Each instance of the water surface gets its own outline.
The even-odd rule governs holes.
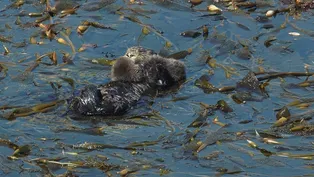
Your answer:
[[[72,32],[69,37],[77,50],[84,44],[96,44],[96,48],[90,47],[72,56],[73,64],[62,64],[62,52],[73,54],[70,47],[59,43],[55,40],[41,39],[39,27],[22,27],[14,23],[21,12],[43,12],[46,6],[35,0],[28,0],[20,7],[6,8],[14,1],[4,0],[0,4],[4,9],[0,14],[0,35],[9,38],[13,43],[0,42],[11,51],[8,55],[1,54],[0,64],[5,65],[8,69],[6,77],[0,81],[0,105],[29,106],[69,98],[73,92],[72,87],[60,77],[74,79],[76,91],[88,84],[102,84],[109,81],[110,66],[99,65],[90,63],[91,59],[105,58],[111,60],[124,54],[127,48],[139,44],[158,52],[164,47],[166,42],[170,42],[169,54],[192,48],[192,53],[182,60],[186,65],[188,80],[177,93],[159,98],[155,98],[151,109],[144,103],[128,114],[141,114],[149,112],[153,109],[159,113],[163,120],[152,120],[148,117],[136,122],[145,122],[149,125],[132,125],[128,122],[120,121],[76,121],[67,116],[67,104],[62,104],[50,111],[17,118],[10,121],[3,118],[0,125],[1,138],[12,141],[18,145],[31,145],[31,154],[16,160],[10,160],[6,157],[14,152],[6,146],[1,146],[1,175],[16,176],[39,176],[45,174],[60,175],[70,171],[79,176],[99,176],[108,175],[119,176],[118,172],[124,169],[137,171],[129,176],[158,176],[166,172],[168,176],[213,176],[224,170],[235,175],[264,176],[300,176],[313,173],[313,164],[311,160],[283,157],[276,155],[266,157],[258,150],[247,146],[247,139],[254,141],[259,147],[272,152],[288,152],[294,154],[310,154],[313,150],[313,136],[301,136],[290,134],[283,134],[283,139],[276,139],[286,147],[300,147],[284,151],[277,149],[278,145],[263,143],[255,134],[255,130],[262,131],[270,128],[276,120],[275,110],[294,100],[292,96],[308,98],[313,97],[312,88],[290,89],[290,97],[283,97],[282,84],[303,82],[305,78],[288,78],[284,80],[272,79],[266,89],[270,97],[258,102],[248,102],[244,104],[236,104],[230,96],[234,92],[205,94],[202,90],[194,85],[195,80],[205,74],[211,73],[210,82],[217,87],[233,85],[240,80],[250,71],[258,72],[259,67],[267,71],[288,72],[305,72],[304,67],[306,63],[312,71],[313,67],[313,36],[310,31],[314,29],[312,18],[314,12],[310,9],[299,12],[299,16],[281,12],[275,17],[270,17],[266,23],[274,25],[273,29],[260,28],[265,24],[254,20],[258,16],[264,16],[267,10],[285,8],[293,3],[273,1],[271,6],[259,7],[253,12],[241,7],[238,11],[228,10],[226,3],[207,0],[192,9],[188,2],[182,0],[160,2],[156,0],[143,1],[144,5],[131,4],[127,1],[75,1],[82,6],[73,14],[60,19],[59,14],[42,23],[60,23],[63,28],[71,28]],[[218,111],[207,117],[208,125],[197,128],[188,127],[198,116],[200,109],[199,101],[213,106],[219,100],[225,100],[233,109],[233,113],[225,113]],[[157,142],[150,146],[138,147],[134,150],[107,148],[91,151],[74,149],[72,145],[88,142],[125,147],[133,142]],[[70,168],[54,164],[45,164],[45,169],[32,161],[38,158],[48,158],[52,161],[58,157],[63,158],[58,162],[67,163],[87,163],[85,168]],[[48,57],[44,58],[37,68],[29,73],[24,72],[36,59],[35,54],[41,55],[56,51],[58,64],[52,65]],[[83,35],[76,34],[76,28],[85,20],[94,21],[117,29],[111,30],[90,27]],[[210,55],[221,65],[235,68],[237,73],[226,79],[224,70],[220,67],[212,68],[206,63],[206,58]],[[182,37],[180,33],[191,30],[201,32],[202,25],[208,25],[209,37],[205,40],[202,35],[196,38]],[[217,16],[200,17],[206,14],[206,6],[213,4],[222,9],[223,20],[218,20]],[[64,130],[74,127],[82,129],[101,127],[103,134],[99,135]],[[235,54],[243,47],[238,42],[247,44],[251,52],[250,59],[242,59]],[[197,153],[194,144],[207,141],[212,139],[213,143]],[[153,27],[148,35],[138,42],[143,26]],[[120,10],[123,14],[115,12],[120,7],[147,10],[136,14],[129,10]],[[295,107],[288,107],[292,114],[303,112],[312,108],[311,104],[303,110]],[[269,48],[263,44],[271,34],[277,38]],[[27,15],[20,17],[22,24],[37,20]],[[43,45],[29,44],[30,36],[35,36],[36,40],[44,42]],[[286,18],[290,21],[283,30],[270,32],[285,22]],[[217,115],[220,122],[230,126],[222,127],[211,122]],[[208,160],[204,158],[215,151],[220,151],[218,157]],[[26,47],[17,48],[12,45],[26,40]],[[52,88],[50,83],[62,85],[57,91]],[[141,23],[131,21],[124,17],[136,17]],[[98,164],[103,163],[113,168],[98,167],[92,163]],[[192,139],[186,137],[195,131],[199,131]],[[174,97],[187,97],[187,99],[172,101]],[[266,33],[257,40],[252,39],[260,33]],[[291,36],[288,32],[298,32],[300,36]],[[238,124],[244,120],[253,120],[247,124]],[[50,0],[51,7],[58,3]],[[242,136],[236,136],[236,132],[243,132]],[[68,154],[76,151],[78,155]],[[105,162],[103,156],[110,158]],[[215,39],[219,34],[220,40]]]

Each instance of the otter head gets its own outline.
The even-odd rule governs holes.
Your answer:
[[[111,72],[111,77],[112,81],[131,81],[131,82],[135,81],[139,81],[140,79],[139,66],[135,64],[134,60],[131,59],[127,57],[121,56],[123,57],[118,58],[112,67]]]
[[[153,50],[144,48],[139,46],[136,46],[128,48],[124,56],[125,56],[136,62],[143,60],[147,58],[152,55],[156,54]]]

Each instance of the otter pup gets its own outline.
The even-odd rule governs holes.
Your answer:
[[[142,77],[143,73],[141,69],[140,70],[140,65],[136,64],[135,61],[127,57],[121,56],[123,57],[118,58],[115,62],[111,69],[111,77],[112,81],[122,81],[137,82],[143,79]]]
[[[141,57],[141,59],[131,59],[124,56],[117,59],[111,70],[111,77],[113,81],[118,81],[141,82],[150,84],[150,86],[165,89],[169,88],[182,82],[186,79],[186,75],[184,63],[180,61],[174,59],[168,58],[164,58],[158,55],[147,55],[145,58]]]
[[[112,81],[104,85],[97,86],[93,85],[88,85],[82,89],[79,96],[74,98],[70,103],[70,108],[75,114],[90,116],[94,115],[111,116],[116,116],[124,114],[126,112],[133,106],[137,103],[143,94],[149,89],[149,85],[144,83],[116,81]]]

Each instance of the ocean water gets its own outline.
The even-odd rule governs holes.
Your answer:
[[[11,43],[0,41],[10,52],[6,56],[1,48],[0,64],[8,68],[6,76],[2,66],[0,85],[0,106],[6,105],[27,107],[62,99],[67,99],[87,84],[103,84],[109,82],[110,66],[90,63],[93,59],[105,58],[111,60],[124,54],[128,47],[140,45],[158,52],[169,42],[173,45],[168,50],[169,54],[192,48],[192,53],[182,60],[186,66],[188,80],[178,92],[154,99],[151,108],[143,103],[125,116],[144,114],[153,110],[158,113],[159,117],[143,116],[139,118],[116,120],[104,117],[94,121],[89,120],[79,121],[71,119],[67,114],[67,103],[61,104],[48,111],[19,117],[13,120],[6,120],[5,115],[14,109],[2,110],[1,115],[0,138],[2,139],[0,155],[1,162],[0,169],[1,176],[22,176],[61,175],[68,171],[79,176],[119,176],[123,170],[135,171],[128,176],[160,176],[161,174],[169,176],[209,176],[222,175],[221,170],[227,175],[248,176],[302,176],[313,173],[313,161],[284,156],[279,153],[304,154],[308,157],[312,157],[314,137],[283,133],[281,139],[276,139],[280,144],[266,144],[255,135],[255,130],[261,132],[270,128],[276,120],[276,110],[298,98],[313,98],[312,88],[290,88],[285,91],[283,85],[291,83],[301,83],[306,77],[278,78],[270,81],[266,89],[270,96],[260,101],[248,101],[244,104],[236,104],[230,96],[235,92],[206,94],[193,83],[203,75],[210,75],[210,83],[217,87],[232,86],[241,80],[249,71],[258,72],[263,68],[267,72],[306,72],[303,66],[308,65],[309,71],[313,70],[313,10],[309,9],[296,12],[280,13],[262,23],[257,21],[256,17],[265,15],[268,10],[285,8],[292,4],[282,1],[269,2],[270,5],[257,6],[255,10],[241,7],[238,11],[228,10],[227,3],[207,0],[192,9],[187,1],[162,1],[156,0],[142,1],[142,5],[131,4],[127,1],[74,1],[81,5],[74,14],[60,18],[60,13],[42,24],[60,23],[58,29],[70,28],[72,32],[68,37],[72,42],[76,51],[84,44],[96,46],[74,54],[69,45],[64,45],[41,37],[42,28],[36,27],[22,27],[15,24],[18,14],[25,12],[25,16],[20,16],[21,23],[34,22],[38,17],[28,17],[28,13],[43,12],[46,6],[35,0],[26,0],[22,6],[8,8],[15,1],[1,0],[0,5],[3,9],[0,13],[0,35],[10,39]],[[234,111],[230,113],[215,111],[213,115],[205,116],[207,124],[197,128],[187,127],[198,117],[200,110],[200,102],[214,106],[218,100],[225,100]],[[30,145],[31,152],[27,156],[14,160],[8,158],[15,151],[6,144],[8,140],[20,146]],[[75,30],[85,20],[96,22],[117,29],[111,30],[91,27],[81,36]],[[48,57],[43,58],[40,64],[30,72],[25,72],[36,60],[36,54],[43,55],[50,52],[56,52],[58,65],[52,65]],[[180,33],[187,31],[202,32],[202,25],[207,25],[209,34],[206,39],[201,35],[195,38],[181,36]],[[205,16],[207,6],[213,4],[222,9],[222,15]],[[86,142],[104,144],[96,150],[79,149],[75,146]],[[262,149],[270,151],[274,154],[268,157],[256,149],[248,146],[247,139],[253,141]],[[312,109],[311,101],[304,109],[288,106],[291,114],[301,113]],[[250,59],[239,57],[238,52],[247,46],[250,53]],[[65,52],[72,56],[73,64],[63,64],[62,57]],[[217,68],[212,68],[206,62],[208,55],[216,60]],[[144,25],[151,31],[144,38],[140,38]],[[271,36],[277,37],[268,48],[264,42]],[[216,151],[220,152],[216,158],[209,159],[203,158]],[[42,45],[30,44],[30,36],[34,36],[37,42],[42,41]],[[223,127],[212,122],[215,117],[228,126]],[[28,45],[18,48],[13,45],[25,41]],[[41,165],[35,161],[41,158],[50,161]],[[230,71],[230,67],[235,68],[230,77],[226,77],[226,70]],[[201,143],[209,144],[197,153],[196,151]],[[261,28],[266,24],[272,24],[275,28],[267,29]],[[74,90],[66,79],[61,78],[67,78],[74,81]],[[88,131],[93,128],[100,128],[102,133]],[[257,40],[253,40],[259,33],[266,33]],[[133,150],[125,149],[139,142]],[[280,30],[275,30],[285,23],[286,27]],[[278,146],[286,146],[287,150],[278,149]],[[49,1],[52,6],[61,2]],[[246,124],[238,123],[246,120],[252,121]],[[54,90],[51,85],[62,86]],[[65,38],[58,32],[57,38]],[[242,132],[242,136],[237,136],[236,132]],[[300,35],[291,35],[292,31]],[[73,168],[67,164],[77,165]],[[75,6],[70,0],[69,5]]]

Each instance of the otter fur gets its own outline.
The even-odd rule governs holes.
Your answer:
[[[90,85],[86,86],[81,90],[80,95],[74,98],[70,103],[70,109],[76,114],[89,116],[92,115],[115,116],[124,114],[136,104],[145,92],[149,90],[149,85],[144,83],[129,82],[117,81],[113,81],[103,85],[98,86],[94,85]]]
[[[158,55],[150,55],[143,59],[137,60],[135,61],[129,58],[124,56],[117,59],[111,70],[111,79],[114,81],[123,81],[136,82],[140,81],[149,83],[152,87],[157,86],[165,89],[182,82],[185,81],[186,77],[185,66],[183,62],[173,59],[169,58],[165,58]]]

